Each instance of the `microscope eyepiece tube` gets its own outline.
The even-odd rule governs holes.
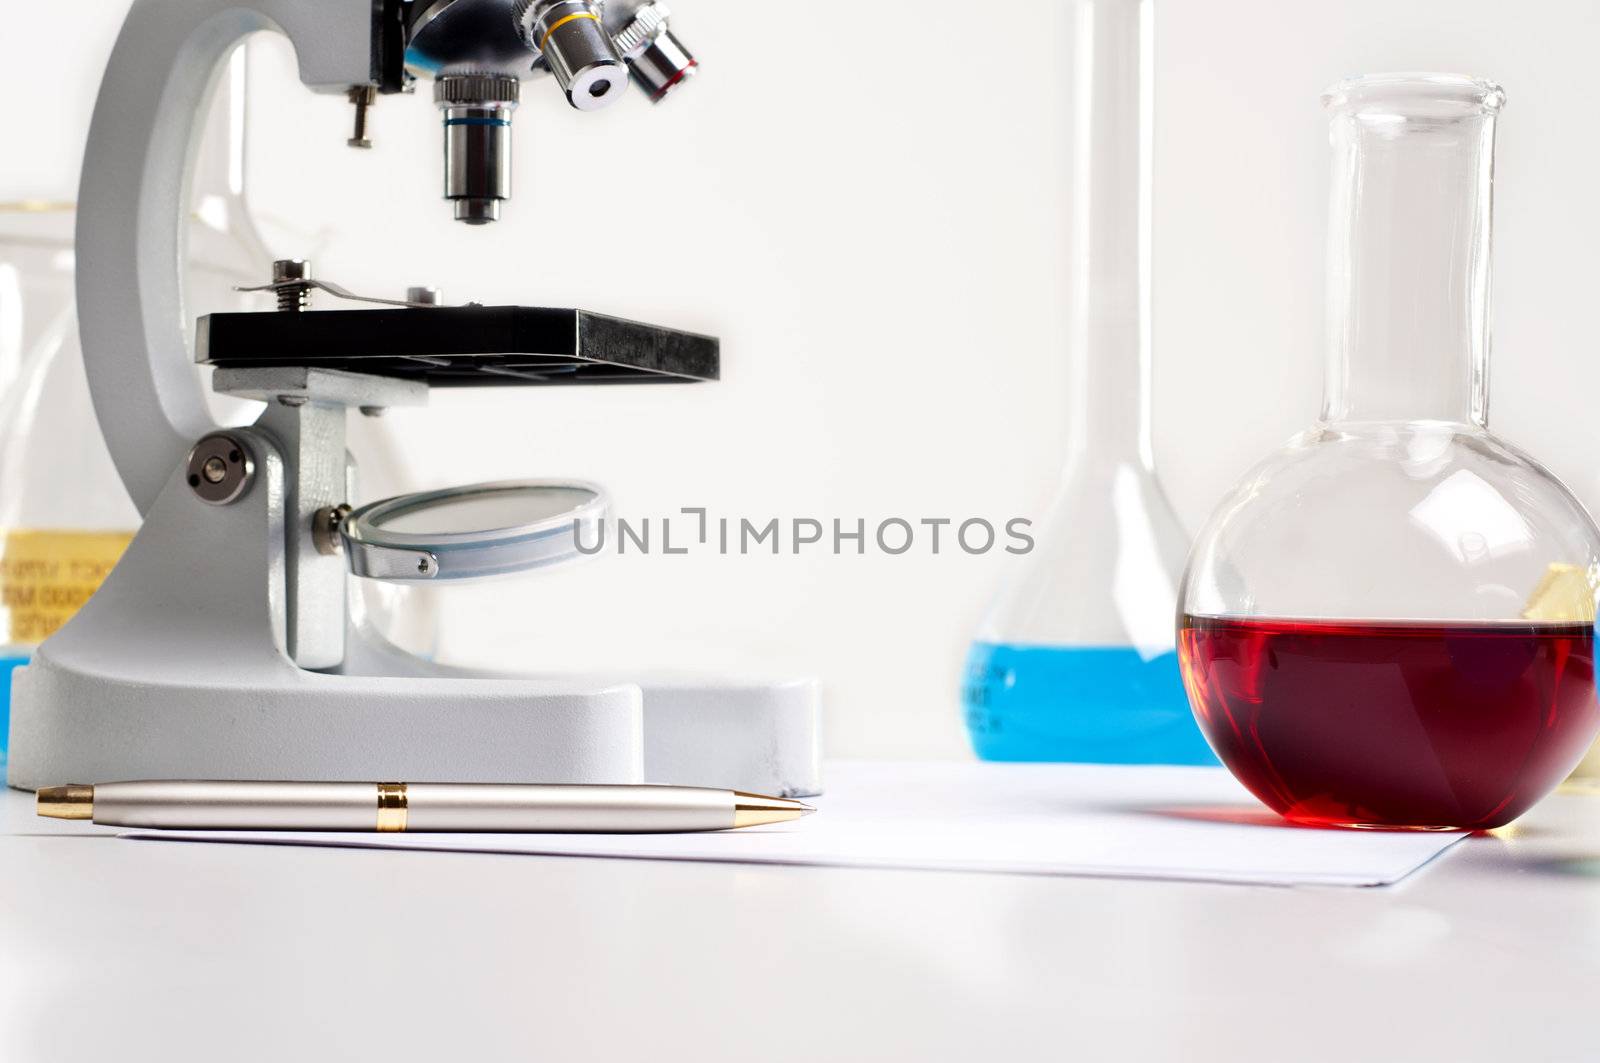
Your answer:
[[[603,23],[598,5],[592,0],[519,0],[518,23],[529,46],[539,51],[573,107],[582,110],[596,110],[615,102],[628,80],[627,69]]]
[[[511,195],[511,117],[519,99],[520,83],[516,77],[499,74],[470,74],[441,77],[435,83],[434,97],[444,116],[444,196],[454,204],[456,219],[471,225],[483,224],[499,219],[500,202]]]

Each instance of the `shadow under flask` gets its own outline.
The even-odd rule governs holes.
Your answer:
[[[1058,496],[1035,536],[1035,550],[1016,567],[969,649],[963,693],[966,722],[975,752],[986,760],[1148,764],[1216,764],[1184,698],[1171,623],[1188,539],[1154,475],[1152,453],[1148,254],[1149,127],[1147,61],[1152,24],[1150,0],[1078,0],[1072,254],[1074,327],[1068,351],[1069,453]]]
[[[1543,467],[1487,430],[1488,307],[1494,131],[1504,94],[1491,82],[1448,75],[1381,75],[1344,81],[1327,92],[1334,157],[1329,243],[1329,349],[1322,418],[1248,473],[1212,515],[1193,548],[1181,591],[1179,646],[1187,691],[1201,728],[1227,767],[1261,800],[1291,821],[1320,825],[1424,829],[1488,829],[1515,819],[1558,784],[1581,759],[1600,728],[1595,682],[1595,598],[1600,566],[1600,531],[1574,496]]]

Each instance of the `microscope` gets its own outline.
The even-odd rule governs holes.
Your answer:
[[[580,481],[505,481],[413,494],[353,508],[355,465],[344,440],[348,411],[424,404],[431,388],[699,383],[718,379],[721,349],[714,338],[572,308],[441,304],[425,289],[398,300],[364,299],[313,275],[305,261],[279,260],[265,289],[276,295],[276,309],[201,317],[191,350],[182,331],[182,220],[199,122],[225,59],[245,35],[268,29],[290,38],[307,89],[346,96],[354,108],[353,147],[369,147],[367,109],[381,96],[430,86],[442,125],[443,193],[456,219],[490,237],[510,198],[512,122],[521,94],[549,84],[579,111],[599,111],[626,96],[630,82],[657,102],[691,79],[698,67],[660,0],[135,0],[109,62],[90,129],[79,198],[77,298],[85,363],[97,418],[124,485],[143,515],[141,530],[101,589],[14,677],[9,785],[26,789],[69,781],[188,778],[694,784],[797,796],[819,792],[819,693],[815,680],[631,674],[624,665],[602,675],[493,673],[432,662],[391,645],[362,615],[352,579],[434,583],[491,578],[572,560],[606,514],[605,490]],[[213,423],[192,361],[211,366],[214,390],[266,404],[254,425],[222,428]],[[346,301],[339,309],[310,305],[315,291]]]

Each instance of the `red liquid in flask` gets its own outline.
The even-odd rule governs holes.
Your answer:
[[[1185,616],[1178,644],[1185,683],[1202,730],[1224,763],[1262,801],[1291,821],[1315,825],[1432,829],[1488,829],[1513,820],[1558,784],[1580,761],[1600,726],[1595,683],[1595,626],[1591,623],[1486,623],[1315,621]]]

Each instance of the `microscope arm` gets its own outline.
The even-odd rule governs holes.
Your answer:
[[[140,512],[145,514],[190,447],[213,427],[186,343],[182,297],[184,219],[188,209],[188,176],[207,103],[225,58],[242,37],[257,30],[282,31],[296,47],[301,80],[313,90],[335,92],[376,81],[381,5],[369,0],[249,0],[249,9],[236,0],[136,0],[117,40],[94,110],[79,193],[76,256],[78,309],[86,371],[98,420],[121,478]]]

